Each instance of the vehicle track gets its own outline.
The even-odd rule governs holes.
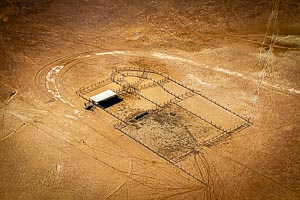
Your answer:
[[[73,97],[72,99],[72,95],[67,89],[63,83],[63,80],[66,73],[73,67],[77,64],[84,61],[85,60],[90,58],[85,56],[92,54],[93,52],[97,57],[97,55],[96,51],[91,52],[84,52],[76,55],[75,59],[73,59],[69,57],[61,59],[59,59],[55,61],[50,64],[43,66],[38,72],[35,78],[36,84],[36,86],[40,88],[45,87],[42,91],[45,92],[43,93],[48,92],[49,88],[47,89],[46,81],[47,81],[45,78],[47,74],[53,67],[58,65],[60,66],[64,66],[61,70],[61,71],[58,75],[55,80],[55,84],[52,86],[50,88],[56,90],[61,94],[62,98],[66,99],[69,103],[70,100],[73,103],[68,105],[72,107],[74,107],[72,105],[78,102],[80,102],[73,93]],[[127,177],[132,180],[138,183],[147,187],[151,187],[150,186],[146,184],[141,182],[137,179],[131,176],[134,176],[132,175],[139,176],[141,175],[137,174],[132,174],[131,171]],[[98,134],[105,136],[99,132],[100,131],[94,129],[86,120],[80,118],[80,122],[84,124],[90,128]],[[115,191],[119,189],[125,185],[127,181],[126,181],[117,187]],[[131,160],[130,156],[126,156],[127,158]],[[51,96],[51,94],[47,94],[47,96]],[[151,188],[154,189],[161,189],[159,188]],[[104,53],[102,53],[102,55],[107,55]],[[105,137],[111,141],[112,143],[111,139]],[[71,144],[71,145],[75,147],[75,146]],[[77,149],[81,151],[83,150]]]
[[[118,59],[123,63],[127,63],[127,62],[116,56],[111,52],[106,52],[96,53],[99,51],[88,51],[72,55],[63,57],[55,60],[45,65],[37,71],[36,76],[35,74],[34,81],[36,86],[43,94],[49,98],[53,98],[53,95],[48,93],[46,82],[46,76],[49,71],[52,67],[60,65],[64,66],[61,71],[57,76],[55,83],[52,87],[60,93],[63,98],[72,103],[72,105],[80,105],[80,99],[76,98],[75,94],[71,94],[70,92],[64,83],[64,77],[66,73],[79,63],[83,62],[89,59],[92,59],[98,56],[111,56]],[[126,53],[120,55],[127,56],[140,56],[144,52],[137,52],[127,51]],[[84,119],[80,119],[81,123],[86,125],[98,134],[103,135],[103,134],[96,130]],[[214,188],[210,188],[207,194],[206,198],[210,200],[212,193],[211,189],[214,190]],[[117,190],[123,187],[127,183],[125,182],[118,186]],[[263,81],[260,81],[258,87],[259,89],[263,85]],[[152,54],[145,53],[146,56],[152,56]],[[183,60],[179,60],[179,62],[184,62]],[[112,142],[111,139],[107,138]],[[120,54],[119,52],[115,54]]]

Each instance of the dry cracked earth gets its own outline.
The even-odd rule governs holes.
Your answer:
[[[300,50],[300,2],[296,0],[148,0],[144,1],[132,0],[42,0],[38,1],[22,0],[0,0],[0,191],[0,199],[263,199],[300,199]],[[200,148],[199,153],[189,157],[190,162],[185,167],[189,172],[198,174],[199,178],[195,179],[114,128],[112,124],[115,118],[100,109],[88,111],[83,108],[83,100],[76,95],[77,89],[107,78],[113,69],[127,66],[152,69],[164,73],[197,90],[250,120],[251,126],[234,134],[214,145]]]

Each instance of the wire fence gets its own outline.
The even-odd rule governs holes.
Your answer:
[[[147,73],[147,74],[151,73],[159,75],[165,78],[165,80],[169,80],[186,89],[200,96],[213,103],[229,112],[238,117],[246,121],[248,121],[248,123],[252,123],[250,121],[250,119],[240,115],[234,111],[222,105],[216,101],[204,95],[198,91],[194,89],[187,86],[173,78],[160,72],[149,69],[140,68],[128,67],[123,67],[125,68],[120,68],[116,69],[112,75],[113,77],[115,74],[127,72],[126,74],[130,76],[134,76],[142,78],[136,73],[132,73],[134,72]],[[148,76],[147,78],[153,81],[154,79]],[[155,79],[156,84],[160,82],[156,80]]]
[[[169,159],[162,154],[157,151],[154,150],[150,147],[139,140],[132,136],[126,131],[123,129],[127,126],[121,122],[114,122],[111,124],[115,127],[114,128],[118,130],[144,147],[161,158],[177,168],[186,174],[190,177],[191,177],[202,184],[206,186],[207,186],[207,183],[206,183],[202,180],[196,176],[189,172],[175,163],[178,163],[173,160]]]
[[[208,147],[214,145],[228,137],[234,133],[251,125],[251,122],[244,117],[239,115],[233,111],[221,105],[212,99],[209,98],[197,91],[188,87],[169,76],[163,74],[163,73],[148,69],[126,67],[117,69],[111,74],[110,78],[82,88],[75,93],[85,100],[95,104],[85,95],[113,82],[119,85],[121,87],[114,91],[119,95],[130,94],[137,95],[155,105],[154,109],[149,109],[145,112],[151,113],[167,107],[171,105],[174,105],[182,109],[186,112],[209,124],[218,130],[222,131],[222,133],[210,139],[205,141],[200,145]],[[179,102],[196,95],[200,96],[240,118],[244,120],[243,123],[229,130],[226,130],[220,126],[205,118],[180,105]],[[113,127],[160,157],[166,161],[179,169],[202,184],[208,185],[202,180],[178,165],[179,162],[191,155],[199,152],[193,149],[179,156],[174,157],[170,159],[158,152],[154,150],[146,144],[129,134],[128,131],[124,130],[130,123],[126,117],[116,114],[108,109],[101,109],[118,120],[112,122]],[[173,98],[163,102],[164,103],[159,103],[151,99],[139,91],[140,90],[151,87],[159,86],[161,88],[167,93],[173,96]],[[188,90],[188,91],[182,94],[178,94],[164,86],[169,81],[171,81]],[[137,77],[139,79],[130,84],[126,79],[126,76]],[[151,73],[162,76],[163,78],[159,80],[151,77]],[[141,83],[145,80],[151,80],[151,82],[144,84]]]
[[[211,139],[206,143],[213,143],[224,135],[229,135],[237,130],[244,125],[244,123],[250,124],[252,123],[248,120],[225,107],[219,104],[215,101],[203,95],[199,92],[186,86],[180,82],[160,72],[148,69],[135,68],[131,67],[126,67],[122,68],[119,68],[112,72],[110,78],[96,83],[83,88],[76,92],[77,94],[86,100],[92,102],[84,95],[94,90],[114,82],[122,87],[114,91],[120,95],[128,93],[137,95],[145,99],[155,105],[157,109],[162,108],[170,104],[174,104],[184,110],[188,113],[198,118],[214,127],[219,130],[223,131],[223,133]],[[210,120],[180,105],[179,102],[184,100],[195,95],[198,95],[202,97],[220,107],[226,110],[245,121],[243,124],[233,128],[229,130],[226,130],[219,125],[215,124]],[[156,102],[140,92],[141,89],[148,87],[152,87],[157,85],[161,88],[167,93],[175,97],[161,103]],[[177,94],[171,90],[167,89],[163,84],[169,81],[171,81],[188,90],[189,91],[182,94]],[[126,79],[127,76],[136,77],[140,79],[130,84]],[[151,73],[159,75],[163,77],[163,79],[157,80],[151,77]],[[140,87],[139,86],[144,80],[151,80],[151,82]],[[117,118],[121,118],[113,113],[111,115]],[[108,111],[104,109],[107,113]]]

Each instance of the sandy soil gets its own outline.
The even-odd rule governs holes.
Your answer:
[[[300,199],[300,127],[299,123],[300,95],[300,3],[296,0],[198,1],[194,0],[134,1],[85,0],[19,1],[0,1],[0,117],[1,121],[0,142],[0,199]],[[114,69],[128,66],[152,69],[168,75],[211,98],[237,113],[251,119],[252,125],[215,145],[198,149],[199,153],[193,154],[177,164],[199,178],[194,178],[114,128],[113,123],[116,119],[99,108],[89,112],[83,109],[83,100],[75,93],[81,88],[108,78]],[[154,124],[155,133],[167,133],[165,143],[185,142],[186,135],[178,136],[177,132],[170,132]],[[235,122],[212,115],[224,126]],[[193,133],[205,131],[200,126],[189,126]],[[208,106],[203,112],[209,117],[210,111]],[[146,127],[141,134],[147,135],[148,131]],[[153,146],[158,144],[149,139]]]

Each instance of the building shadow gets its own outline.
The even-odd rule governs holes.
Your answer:
[[[117,96],[114,97],[109,99],[108,99],[104,101],[99,102],[98,105],[100,107],[104,109],[105,109],[114,105],[122,101],[123,101],[123,99]]]

